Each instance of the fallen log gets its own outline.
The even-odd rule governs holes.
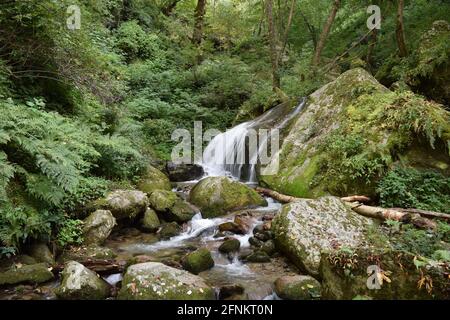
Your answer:
[[[425,217],[432,218],[439,218],[447,220],[450,220],[450,214],[442,213],[438,212],[430,211],[419,209],[407,208],[409,209],[399,208],[395,208],[395,210],[402,212],[413,214],[418,214]]]
[[[296,197],[285,195],[270,189],[259,187],[258,187],[254,190],[261,194],[267,196],[268,196],[282,203],[289,203],[301,199]]]
[[[97,273],[106,275],[116,273],[122,273],[125,269],[125,262],[119,262],[115,260],[99,259],[86,259],[78,262],[83,265],[87,268]],[[66,264],[58,264],[52,267],[52,273],[57,273],[61,272],[64,268]]]

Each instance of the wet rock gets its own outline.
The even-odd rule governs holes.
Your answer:
[[[196,209],[184,200],[179,197],[175,192],[164,190],[157,190],[152,192],[149,198],[150,206],[161,214],[166,221],[173,222],[183,223],[189,221],[196,213]]]
[[[273,240],[269,240],[265,242],[264,242],[261,247],[261,251],[265,252],[266,253],[270,256],[272,256],[276,251],[276,249],[275,244]]]
[[[182,260],[182,265],[184,269],[189,271],[192,273],[197,274],[203,271],[210,269],[214,266],[214,261],[209,250],[205,248],[202,248],[197,250],[186,255]]]
[[[167,162],[166,169],[169,175],[170,180],[176,182],[181,182],[195,180],[200,179],[204,174],[203,167],[195,164],[176,164],[172,162]]]
[[[258,248],[262,246],[263,244],[263,242],[255,237],[250,237],[249,240],[250,245],[251,245]]]
[[[367,244],[367,229],[372,224],[372,220],[356,214],[350,209],[337,197],[323,197],[315,200],[309,199],[303,199],[283,206],[273,221],[272,228],[277,249],[286,255],[297,267],[311,275],[317,276],[319,267],[321,251],[338,247],[355,248]]]
[[[180,223],[182,223],[190,221],[197,212],[197,209],[184,200],[180,199],[177,199],[177,200],[173,206],[167,211],[163,214],[164,218],[168,221],[174,221]]]
[[[56,289],[55,293],[59,299],[70,300],[99,300],[107,298],[110,294],[110,287],[108,283],[102,279],[99,275],[83,266],[83,265],[75,261],[71,261],[66,263],[65,267],[61,275],[62,276],[61,285]]]
[[[150,195],[154,190],[166,190],[171,191],[171,185],[168,177],[162,172],[153,166],[149,166],[145,175],[138,184],[138,189]]]
[[[134,190],[117,190],[110,193],[103,199],[96,200],[91,207],[93,207],[96,209],[102,209],[111,211],[112,215],[118,220],[127,218],[129,219],[133,219],[141,213],[145,212],[148,205],[148,199],[146,194],[140,191]]]
[[[55,264],[55,260],[53,255],[46,243],[36,243],[31,245],[26,249],[27,253],[39,263],[46,263],[50,265],[54,265]]]
[[[88,246],[76,247],[64,250],[58,259],[60,262],[65,263],[73,260],[79,262],[81,262],[92,259],[99,259],[108,260],[113,259],[117,256],[114,251],[108,248],[94,245]]]
[[[220,287],[219,292],[219,300],[223,300],[242,295],[245,291],[244,287],[238,284],[234,284],[230,285],[227,285]]]
[[[240,241],[236,239],[233,238],[225,240],[219,247],[218,250],[223,253],[229,253],[239,251],[240,247]]]
[[[237,215],[236,217],[235,215],[234,222],[237,226],[238,224],[239,229],[242,230],[243,234],[246,234],[250,232],[250,229],[252,225],[253,221],[252,217],[247,215]]]
[[[270,257],[266,252],[259,250],[257,250],[245,257],[246,262],[263,263],[270,262]]]
[[[293,276],[285,276],[278,278],[275,282],[275,291],[278,296],[283,299],[290,300],[305,300],[316,299],[320,298],[321,292],[321,286],[319,282],[315,279],[309,276],[299,275]]]
[[[97,210],[90,215],[84,221],[83,229],[83,233],[84,243],[88,245],[93,244],[97,244],[101,245],[110,235],[112,230],[116,224],[116,220],[112,214],[109,210]]]
[[[241,209],[250,208],[260,206],[267,206],[267,201],[254,190],[242,183],[230,179],[226,177],[208,177],[197,183],[191,191],[189,197],[189,201],[195,205],[201,210],[203,217],[207,218],[211,218],[223,215],[229,212]]]
[[[118,295],[118,299],[125,300],[215,300],[214,290],[209,286],[205,282],[201,277],[192,274],[186,271],[172,268],[161,263],[151,262],[129,266],[122,281],[122,287]]]
[[[156,232],[159,227],[161,223],[156,213],[153,209],[149,208],[147,208],[141,221],[141,227],[145,230],[151,232]]]
[[[53,273],[49,269],[47,263],[37,263],[39,264],[24,265],[14,266],[4,272],[0,272],[0,285],[16,284],[21,283],[44,283],[54,278]]]
[[[170,223],[166,223],[162,224],[161,228],[158,233],[161,239],[166,240],[178,235],[182,232],[182,228],[176,222],[172,222]]]
[[[245,230],[242,229],[241,226],[240,226],[234,222],[227,222],[220,224],[219,227],[218,226],[220,232],[230,232],[236,234],[245,234]]]
[[[255,234],[255,238],[259,239],[259,240],[264,242],[269,240],[272,239],[273,236],[271,232],[269,231],[262,231],[264,232],[259,232]]]

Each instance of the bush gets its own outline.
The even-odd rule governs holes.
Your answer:
[[[58,245],[63,248],[69,245],[79,245],[83,243],[83,232],[82,228],[83,224],[83,221],[74,219],[67,219],[60,225],[58,233],[56,239]]]

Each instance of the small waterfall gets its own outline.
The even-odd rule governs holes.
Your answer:
[[[258,164],[259,156],[266,148],[270,135],[268,134],[258,141],[257,130],[262,129],[276,129],[281,130],[298,114],[302,111],[306,103],[306,98],[302,98],[297,107],[291,110],[286,113],[286,105],[282,104],[270,110],[254,120],[242,123],[213,138],[206,148],[203,154],[203,166],[207,174],[211,176],[230,176],[251,183],[257,183],[257,178],[256,169]]]

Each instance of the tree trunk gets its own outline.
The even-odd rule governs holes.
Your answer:
[[[405,42],[404,29],[403,18],[404,4],[404,0],[398,0],[397,22],[396,31],[396,35],[399,52],[399,56],[401,57],[405,57],[408,55],[407,48]]]
[[[334,0],[334,2],[331,11],[325,24],[320,37],[314,54],[313,60],[312,64],[317,66],[320,62],[321,55],[322,51],[325,46],[325,43],[330,31],[340,5],[341,0]]]
[[[373,53],[377,40],[378,31],[375,27],[375,29],[373,29],[370,37],[370,42],[368,48],[366,59],[367,64],[372,68],[372,59]]]
[[[306,16],[301,12],[300,13],[308,29],[312,39],[313,43],[314,50],[316,50],[317,46],[317,35],[315,27],[309,23]]]
[[[278,64],[281,66],[284,53],[285,52],[288,40],[290,28],[291,28],[293,17],[295,9],[296,0],[292,0],[291,3],[290,10],[287,23],[284,32],[283,41],[282,45],[281,50],[279,53],[278,60]]]
[[[200,45],[202,41],[203,35],[204,23],[204,19],[206,11],[206,4],[207,0],[198,0],[197,5],[195,11],[195,23],[192,41],[194,45]]]
[[[275,92],[277,88],[280,88],[280,79],[278,62],[277,45],[277,40],[275,27],[274,23],[273,12],[273,0],[266,0],[266,11],[268,24],[269,34],[270,51],[270,55],[272,66],[273,89]]]
[[[168,3],[169,4],[164,7],[163,7],[161,11],[166,16],[171,16],[172,13],[176,6],[180,0],[172,0],[172,1]]]

